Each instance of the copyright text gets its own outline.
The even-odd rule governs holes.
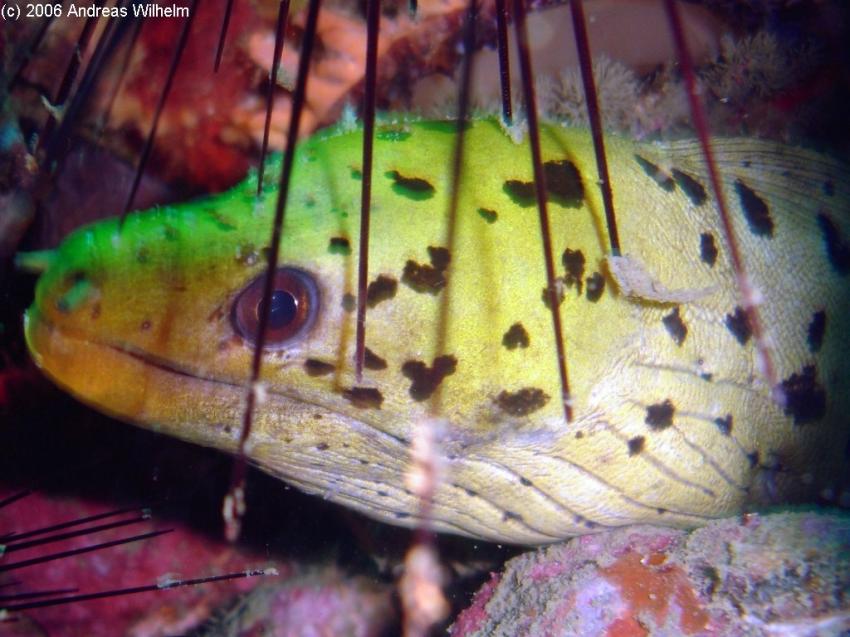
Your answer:
[[[129,17],[140,18],[185,18],[189,16],[189,8],[176,4],[160,4],[153,2],[133,3],[130,7],[120,6],[114,6],[80,5],[73,3],[66,7],[61,3],[27,3],[22,5],[17,3],[7,3],[0,6],[0,18],[5,21],[16,21],[22,18],[47,18],[70,17],[98,18],[102,17],[111,18]]]

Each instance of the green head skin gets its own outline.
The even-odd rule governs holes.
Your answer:
[[[746,139],[714,140],[735,229],[748,273],[764,301],[759,308],[787,405],[776,404],[762,378],[750,329],[741,317],[739,294],[697,144],[647,145],[611,137],[607,144],[624,259],[610,259],[590,136],[585,130],[543,126],[542,141],[574,420],[565,424],[550,310],[543,301],[546,277],[527,141],[514,142],[493,119],[470,125],[453,234],[447,216],[455,125],[445,122],[403,121],[379,126],[375,142],[364,378],[356,382],[354,366],[362,131],[340,127],[309,139],[297,151],[286,212],[270,332],[262,368],[263,393],[246,453],[259,467],[297,486],[393,524],[418,525],[419,500],[404,484],[411,465],[410,440],[422,422],[437,426],[441,472],[431,511],[435,529],[498,541],[542,543],[603,528],[639,522],[688,526],[768,500],[805,498],[828,485],[843,457],[849,394],[837,384],[848,372],[847,274],[850,267],[847,169],[815,153]],[[52,254],[32,260],[45,269],[26,317],[27,340],[35,360],[58,384],[99,410],[156,431],[231,452],[237,448],[250,369],[260,282],[270,240],[276,188],[256,202],[254,178],[227,193],[187,204],[146,211],[79,229]]]

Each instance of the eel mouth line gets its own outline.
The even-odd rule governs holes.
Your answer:
[[[49,320],[34,306],[25,313],[25,331],[27,343],[32,356],[38,367],[49,372],[51,365],[45,364],[43,350],[36,345],[51,339],[60,339],[66,347],[74,347],[78,343],[86,346],[108,351],[117,357],[135,360],[144,366],[165,374],[200,382],[209,383],[225,388],[229,391],[247,393],[249,381],[237,382],[198,373],[194,370],[178,365],[135,348],[65,331]],[[264,382],[265,393],[282,399],[307,405],[325,411],[338,413],[324,404],[280,389]],[[359,418],[354,420],[372,429],[380,430],[376,425]],[[347,419],[353,419],[349,414],[338,414]],[[38,335],[43,329],[47,334]]]
[[[245,396],[248,391],[248,380],[243,383],[208,376],[174,364],[135,348],[90,338],[86,335],[66,331],[45,317],[34,305],[24,315],[24,328],[28,347],[37,365],[58,383],[66,387],[70,393],[77,395],[85,402],[87,397],[81,392],[74,389],[74,384],[62,379],[63,374],[45,362],[43,351],[38,345],[51,341],[59,342],[66,352],[87,347],[102,351],[119,360],[133,361],[168,378],[181,379],[188,382],[207,383],[233,396]],[[381,427],[380,422],[373,422],[336,409],[327,403],[296,394],[264,382],[265,394],[281,400],[299,404],[332,415],[347,427],[360,428],[379,438],[383,439],[394,447],[400,445],[406,447],[410,441],[406,438],[390,432]],[[109,406],[100,406],[120,419],[132,418]]]

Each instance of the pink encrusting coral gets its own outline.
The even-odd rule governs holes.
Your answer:
[[[488,617],[486,608],[497,588],[501,580],[501,574],[492,572],[488,581],[478,590],[473,599],[471,606],[464,611],[457,619],[453,626],[453,634],[471,634],[478,630],[487,621]]]
[[[451,637],[506,635],[517,636],[604,635],[608,637],[642,637],[653,635],[765,636],[779,634],[808,635],[836,635],[850,628],[850,562],[846,558],[850,545],[850,517],[818,513],[787,513],[721,520],[693,532],[642,526],[584,537],[519,556],[508,562],[502,575],[489,581],[452,626]]]

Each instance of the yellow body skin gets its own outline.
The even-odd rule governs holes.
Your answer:
[[[265,388],[247,450],[253,463],[297,486],[393,524],[418,525],[419,500],[405,487],[413,428],[438,410],[442,474],[431,511],[434,529],[497,541],[539,543],[636,522],[691,526],[759,504],[810,497],[833,483],[844,457],[848,434],[848,280],[846,271],[848,175],[846,168],[816,153],[743,138],[713,141],[741,252],[762,302],[759,309],[778,379],[786,381],[792,401],[785,409],[774,402],[759,370],[753,338],[742,344],[728,324],[740,299],[697,143],[657,145],[610,138],[607,145],[623,253],[649,284],[627,290],[620,269],[612,268],[590,137],[588,131],[547,125],[541,132],[544,162],[571,162],[583,182],[579,201],[549,198],[554,256],[564,287],[562,316],[575,421],[564,423],[551,316],[541,297],[546,283],[537,209],[516,196],[506,181],[532,182],[527,139],[516,144],[494,120],[479,120],[467,130],[464,170],[446,287],[424,292],[404,280],[406,262],[429,265],[428,247],[449,247],[447,209],[454,136],[451,123],[407,122],[382,126],[376,139],[369,281],[383,275],[397,281],[396,294],[368,309],[366,347],[386,361],[386,369],[366,369],[362,383],[353,378],[355,318],[349,295],[356,295],[362,133],[341,128],[313,137],[298,150],[281,246],[281,264],[305,270],[317,283],[321,300],[316,323],[304,337],[265,355],[262,373]],[[130,215],[122,232],[113,220],[79,230],[60,247],[38,285],[36,301],[25,317],[28,342],[35,360],[51,378],[87,403],[122,419],[199,444],[234,452],[239,434],[252,347],[234,332],[230,308],[241,290],[263,271],[262,247],[268,244],[274,191],[255,207],[251,179],[229,193],[186,205]],[[413,396],[405,362],[420,361],[430,369],[439,355],[452,355],[457,365],[430,397]],[[741,182],[766,206],[771,232],[758,214],[754,231],[735,182]],[[561,262],[567,247],[585,256],[580,290]],[[382,402],[364,407],[345,393],[355,386],[378,389]],[[708,199],[701,203],[670,175],[674,168],[703,186]],[[529,346],[509,348],[502,341],[514,323],[523,325]],[[815,313],[824,313],[825,327],[816,348],[810,334]],[[324,376],[305,373],[307,359],[334,366]],[[593,274],[606,282],[597,301],[587,298]],[[427,180],[433,191],[410,192],[403,179]],[[669,326],[676,310],[688,333],[678,340]],[[440,304],[447,303],[446,332],[438,352]],[[329,248],[332,237],[349,239],[349,255]],[[713,263],[700,241],[710,233],[717,253]]]

